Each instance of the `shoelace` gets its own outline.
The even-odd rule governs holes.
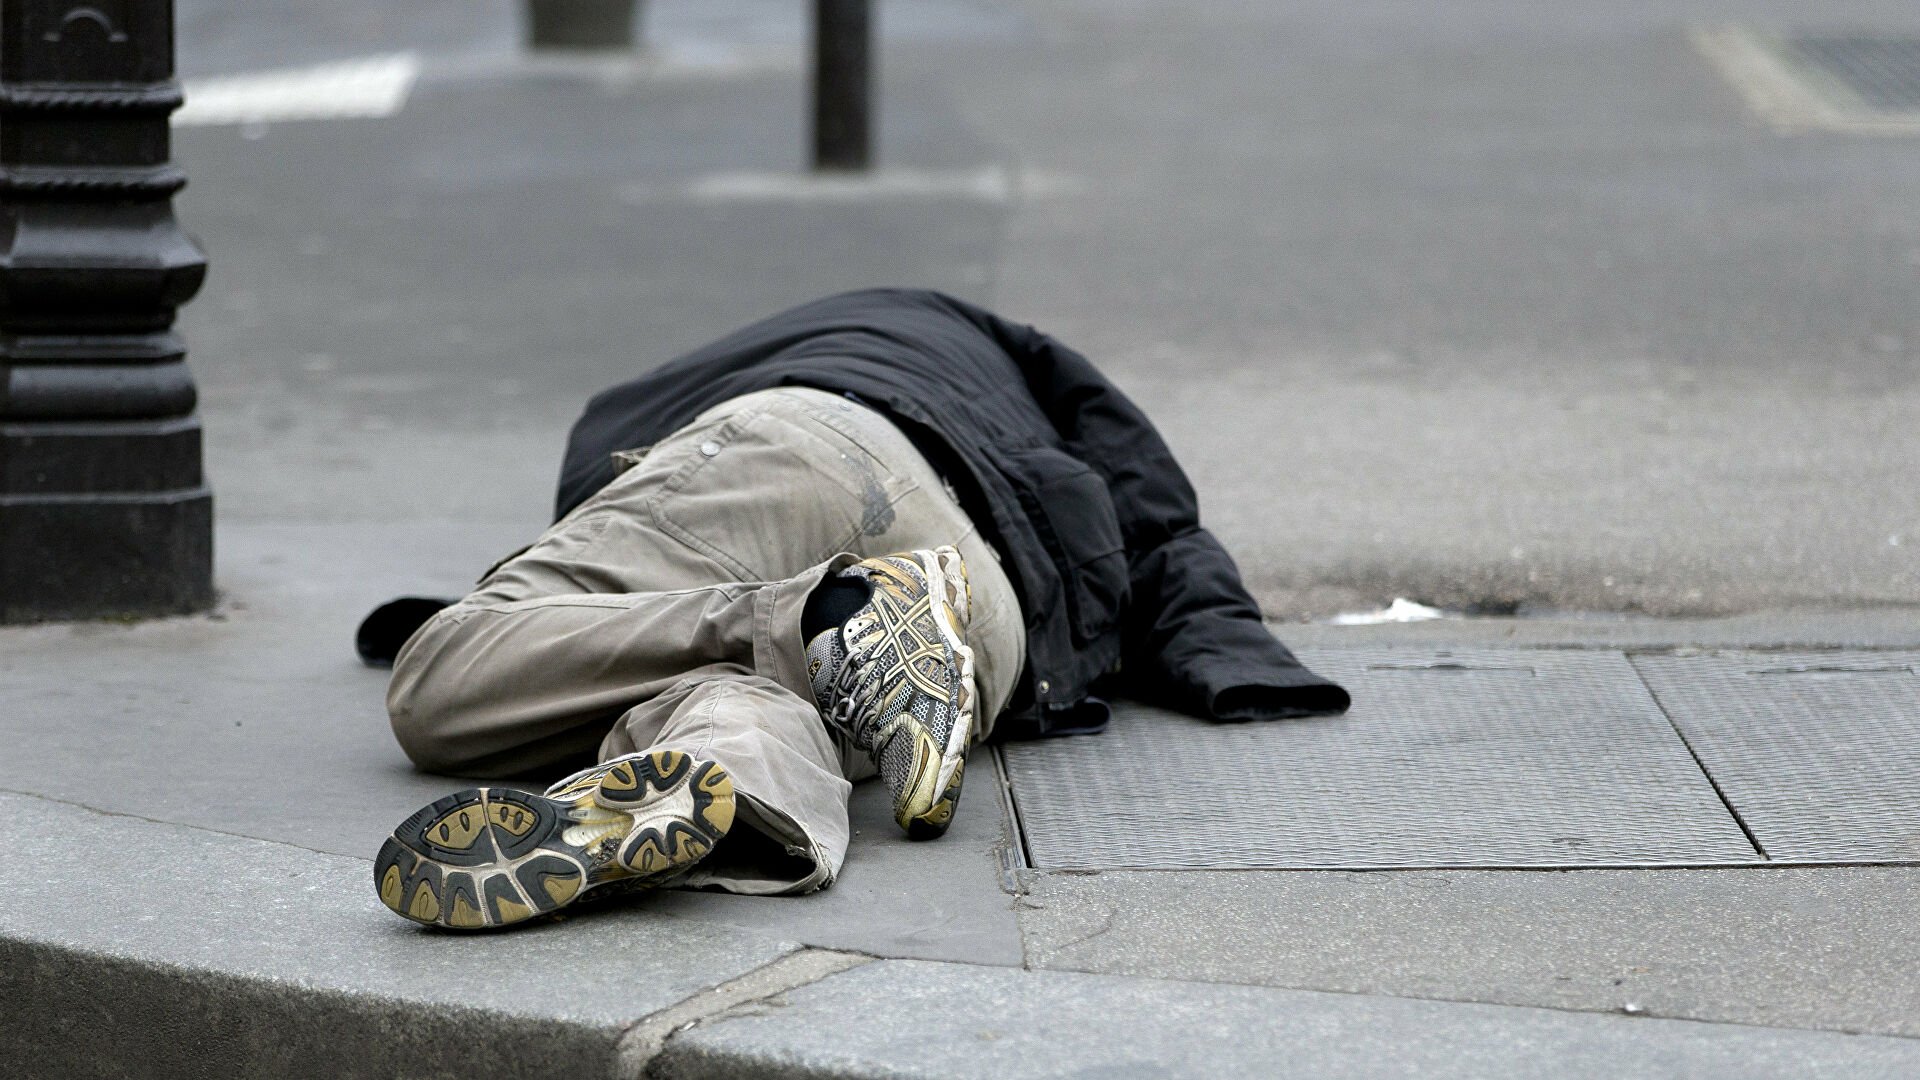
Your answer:
[[[872,746],[871,702],[868,709],[859,709],[856,692],[871,659],[848,651],[834,680],[835,699],[829,713],[829,719],[841,725],[848,731],[856,746],[870,751]]]

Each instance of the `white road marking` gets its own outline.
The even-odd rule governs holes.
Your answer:
[[[1781,56],[1775,40],[1741,25],[1694,27],[1689,36],[1696,50],[1709,61],[1759,116],[1779,133],[1794,134],[1818,129],[1863,134],[1920,134],[1920,114],[1880,114],[1856,101],[1850,106],[1843,100],[1852,96],[1844,87],[1832,86],[1830,94],[1821,94],[1808,84],[1806,77]]]
[[[415,53],[407,52],[302,67],[190,80],[184,84],[186,104],[171,117],[175,126],[206,126],[357,117],[387,117],[400,110],[419,75],[420,59]]]
[[[883,168],[860,173],[765,171],[723,172],[699,177],[677,188],[633,184],[621,192],[624,199],[635,203],[680,199],[706,203],[765,202],[814,203],[846,203],[901,199],[956,198],[1003,204],[1017,199],[1073,194],[1083,187],[1071,177],[994,165],[970,169]]]
[[[770,74],[800,74],[807,58],[804,51],[783,46],[759,47],[704,41],[674,42],[650,40],[642,50],[603,54],[592,52],[501,50],[429,56],[422,76],[432,82],[449,82],[525,75],[591,81],[613,90],[625,90],[656,83],[731,79]]]

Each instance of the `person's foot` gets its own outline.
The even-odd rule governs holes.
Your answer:
[[[964,561],[953,547],[866,559],[840,572],[865,579],[871,590],[868,601],[841,625],[816,634],[806,649],[813,692],[826,720],[869,754],[893,794],[895,820],[913,839],[941,836],[950,824],[960,793],[965,757],[973,729],[976,698],[973,653],[963,639],[971,608]]]
[[[571,904],[591,890],[620,881],[648,887],[676,875],[709,853],[733,823],[735,804],[732,780],[720,765],[666,749],[627,755],[572,775],[541,794],[501,788],[474,788],[434,801],[401,823],[381,848],[373,869],[381,902],[400,915],[424,924],[466,929],[513,925]]]

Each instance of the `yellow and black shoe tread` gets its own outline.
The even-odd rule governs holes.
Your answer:
[[[674,751],[657,751],[622,759],[549,796],[502,788],[474,788],[437,799],[401,823],[377,854],[374,871],[377,894],[390,910],[419,923],[461,930],[513,925],[566,907],[591,890],[620,881],[642,886],[674,876],[708,853],[733,824],[733,782],[723,767]],[[684,787],[693,795],[691,817],[672,815],[639,828],[637,813]],[[589,816],[600,822],[618,818],[609,811],[629,811],[628,828],[603,829],[585,846],[568,842],[567,830]]]

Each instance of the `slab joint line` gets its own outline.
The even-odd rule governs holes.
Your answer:
[[[1712,773],[1653,685],[1648,681],[1630,653],[1624,657],[1664,718],[1680,740],[1722,804],[1761,859],[1771,862],[1772,858],[1751,828],[1729,798],[1716,777]]]
[[[674,1035],[716,1017],[736,1013],[837,973],[872,962],[875,958],[864,954],[803,947],[755,970],[697,993],[672,1006],[645,1017],[621,1034],[616,1051],[616,1076],[643,1080],[654,1075],[653,1067]]]

